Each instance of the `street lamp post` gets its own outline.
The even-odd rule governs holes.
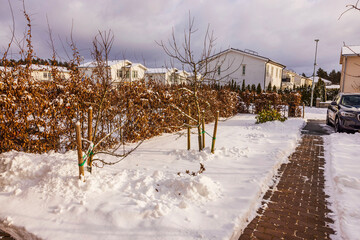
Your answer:
[[[311,95],[311,99],[310,106],[313,107],[313,99],[315,84],[314,79],[315,81],[315,69],[317,64],[316,63],[317,54],[317,50],[319,39],[315,39],[316,44],[315,55],[314,66],[313,77],[312,86]]]

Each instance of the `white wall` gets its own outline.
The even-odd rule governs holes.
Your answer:
[[[259,58],[243,54],[241,52],[229,51],[229,52],[220,56],[215,60],[209,63],[209,69],[213,69],[216,64],[222,63],[219,76],[217,70],[214,76],[215,80],[221,80],[221,84],[223,84],[233,80],[239,85],[241,86],[244,79],[245,81],[246,87],[249,83],[250,85],[255,84],[256,86],[260,83],[261,87],[264,88],[265,66],[266,62],[265,58],[264,60]],[[243,66],[245,66],[245,74],[243,74]],[[221,79],[228,75],[230,76],[223,79]]]
[[[267,88],[270,82],[272,86],[276,86],[277,89],[280,89],[281,85],[282,77],[282,70],[283,68],[270,62],[269,61],[266,65],[266,70],[265,87]]]

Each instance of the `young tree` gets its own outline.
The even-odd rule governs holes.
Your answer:
[[[257,85],[256,91],[259,95],[262,91],[260,83]]]
[[[245,79],[244,79],[242,83],[241,91],[245,91],[246,90]]]
[[[228,70],[231,66],[231,64],[224,69],[222,65],[225,61],[224,59],[220,60],[212,57],[215,53],[215,37],[209,26],[207,28],[203,40],[203,47],[199,53],[194,49],[193,42],[195,38],[194,35],[197,31],[194,26],[194,17],[193,19],[189,13],[188,27],[184,32],[183,41],[179,41],[176,36],[174,29],[173,29],[171,37],[167,42],[159,41],[158,44],[171,59],[172,64],[176,63],[183,66],[187,71],[191,73],[191,77],[188,80],[188,85],[183,87],[181,90],[191,94],[191,102],[195,109],[195,116],[190,116],[186,114],[187,110],[183,109],[175,105],[172,106],[179,111],[184,116],[190,119],[196,124],[192,127],[198,127],[198,139],[199,151],[202,150],[201,127],[202,109],[200,109],[200,102],[199,91],[198,91],[202,84],[207,83],[215,83],[214,78],[215,74]],[[230,74],[222,77],[222,80],[230,75]]]

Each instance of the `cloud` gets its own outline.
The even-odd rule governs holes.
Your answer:
[[[25,0],[26,8],[32,17],[34,46],[37,53],[40,57],[47,58],[51,56],[48,40],[46,15],[49,20],[59,54],[65,56],[59,38],[65,43],[70,37],[70,32],[73,23],[73,37],[76,42],[81,54],[87,59],[91,57],[90,52],[92,40],[99,30],[106,30],[110,29],[114,32],[115,38],[112,54],[112,58],[120,58],[125,57],[131,60],[140,61],[144,58],[149,66],[162,65],[166,58],[162,50],[154,41],[166,40],[170,37],[173,27],[178,38],[182,39],[183,31],[187,25],[189,11],[194,18],[198,32],[195,33],[193,41],[195,52],[200,52],[204,33],[209,23],[217,39],[216,44],[216,50],[223,50],[229,47],[241,49],[251,49],[263,55],[281,63],[296,71],[311,74],[313,66],[315,47],[314,39],[319,38],[318,65],[327,70],[340,69],[339,60],[340,49],[343,43],[358,44],[360,13],[354,10],[347,13],[338,21],[340,14],[346,10],[346,4],[354,4],[354,1],[322,0],[254,0],[250,1],[242,0],[201,0],[197,1],[187,0],[154,0],[150,1],[142,0],[104,0],[100,1],[90,0],[55,0],[51,1],[31,0]],[[9,11],[7,0],[0,0],[0,52],[6,45],[10,38],[11,15]],[[17,28],[16,35],[21,37],[26,23],[21,13],[21,1],[10,1],[13,5]]]

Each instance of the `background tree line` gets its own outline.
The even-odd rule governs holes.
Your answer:
[[[57,59],[48,59],[34,58],[32,59],[31,60],[31,64],[43,65],[58,66],[70,68],[70,64],[68,62],[64,61],[64,62],[56,60]],[[17,59],[19,60],[11,59],[4,59],[0,61],[0,66],[5,66],[12,67],[20,65],[25,65],[29,63],[28,60],[24,59]]]

